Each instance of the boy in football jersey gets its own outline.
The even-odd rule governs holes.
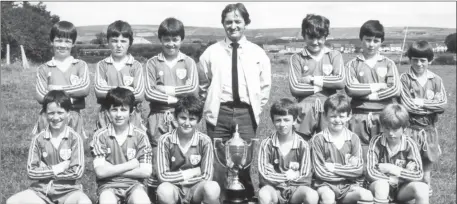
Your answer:
[[[326,126],[324,118],[322,117],[323,109],[323,103],[327,97],[344,88],[344,77],[345,73],[343,69],[344,65],[342,54],[338,51],[329,49],[325,45],[326,38],[329,34],[329,28],[330,22],[326,17],[312,14],[308,14],[303,20],[302,25],[302,35],[306,44],[304,50],[291,56],[290,61],[289,88],[292,94],[298,101],[302,110],[299,116],[296,130],[305,140],[309,140],[314,134],[321,131]]]
[[[198,131],[196,127],[202,117],[203,109],[203,104],[195,95],[188,95],[181,98],[175,106],[175,115],[178,125],[177,129],[165,134],[160,137],[158,142],[157,163],[157,174],[160,184],[157,189],[157,194],[158,202],[162,204],[180,203],[184,204],[195,203],[202,203],[215,204],[219,203],[220,188],[217,182],[212,181],[214,156],[212,143],[210,137]],[[154,187],[159,183],[153,183]]]
[[[128,89],[118,87],[108,91],[103,108],[106,110],[111,122],[105,127],[100,129],[94,134],[91,151],[94,158],[93,163],[98,185],[97,193],[100,204],[111,204],[120,202],[125,203],[150,203],[150,201],[143,184],[143,180],[149,177],[152,171],[152,153],[149,141],[145,131],[134,125],[131,121],[130,115],[134,110],[134,106],[135,102],[134,93]]]
[[[42,105],[45,95],[52,90],[64,90],[70,97],[71,105],[69,114],[68,125],[84,138],[87,139],[85,132],[83,118],[80,111],[85,108],[85,97],[87,97],[89,93],[89,83],[90,85],[89,73],[86,62],[79,59],[76,59],[71,56],[71,50],[76,41],[77,33],[76,27],[71,22],[65,21],[60,21],[53,26],[50,33],[50,39],[54,54],[53,59],[37,68],[36,81],[36,90],[35,99]],[[46,116],[43,110],[42,110],[32,133],[37,134],[44,130],[48,127]]]
[[[72,105],[71,98],[63,90],[50,90],[43,98],[42,103],[43,113],[47,121],[48,127],[33,137],[29,150],[27,165],[27,173],[29,178],[37,181],[32,183],[29,189],[18,193],[9,198],[5,203],[10,204],[35,203],[69,203],[92,204],[91,200],[84,193],[82,189],[82,185],[77,185],[76,180],[82,177],[85,168],[83,140],[80,135],[67,125],[70,116],[70,112]]]
[[[409,116],[406,108],[398,104],[388,104],[380,115],[380,119],[382,127],[382,134],[372,139],[369,146],[367,158],[367,183],[374,196],[375,203],[388,203],[392,201],[401,202],[406,202],[415,199],[416,204],[429,204],[429,185],[423,182],[423,172],[420,152],[418,147],[414,140],[409,136],[405,134],[405,130],[408,125]]]
[[[282,204],[289,203],[296,203],[317,204],[318,200],[318,193],[310,187],[312,174],[312,163],[310,155],[310,147],[304,139],[293,130],[299,114],[299,109],[295,103],[289,99],[283,98],[273,104],[270,110],[271,118],[277,132],[262,141],[259,152],[258,164],[259,172],[259,204],[265,204],[278,203]]]
[[[143,120],[141,114],[141,105],[144,98],[144,82],[143,69],[141,63],[134,59],[132,55],[127,52],[133,41],[133,32],[131,26],[126,22],[119,20],[110,24],[107,29],[107,35],[108,45],[111,51],[111,55],[97,63],[95,74],[95,94],[97,98],[97,103],[101,105],[99,111],[96,125],[98,129],[106,127],[111,122],[108,114],[108,110],[103,109],[107,93],[111,89],[117,87],[122,87],[131,90],[134,94],[135,98],[135,102],[130,122],[136,126],[145,130],[146,128],[143,124]]]
[[[329,126],[321,132],[317,134],[311,139],[313,151],[312,151],[315,176],[314,186],[316,187],[322,204],[345,203],[359,203],[357,204],[373,203],[373,197],[371,192],[361,187],[363,179],[363,156],[360,141],[357,135],[346,128],[346,124],[350,120],[351,114],[351,109],[348,97],[342,94],[336,94],[329,97],[324,104],[324,115]]]
[[[397,68],[394,62],[379,53],[379,49],[384,39],[384,26],[377,20],[369,20],[362,25],[360,29],[359,37],[362,42],[363,54],[357,56],[346,64],[346,92],[348,96],[352,97],[351,106],[353,113],[352,118],[349,122],[349,129],[359,136],[362,147],[363,155],[365,155],[371,138],[380,133],[379,114],[385,106],[391,103],[397,102],[397,99],[400,95],[400,89],[401,85]]]
[[[430,185],[431,179],[430,173],[432,168],[432,164],[438,161],[441,151],[439,144],[439,135],[435,125],[438,120],[438,115],[444,112],[447,101],[447,95],[441,77],[432,72],[428,68],[434,57],[432,46],[426,41],[421,40],[413,43],[409,48],[407,52],[411,64],[411,68],[400,76],[401,84],[402,82],[401,102],[409,112],[410,118],[410,125],[407,129],[409,135],[418,143],[421,154],[424,173],[424,181]],[[430,197],[432,192],[430,187]]]

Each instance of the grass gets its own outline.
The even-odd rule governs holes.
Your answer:
[[[26,169],[26,164],[29,145],[32,137],[31,132],[41,107],[33,97],[35,93],[35,66],[28,70],[24,70],[19,66],[1,66],[1,102],[0,107],[2,111],[0,133],[1,142],[0,189],[0,203],[4,203],[13,194],[28,188],[32,181],[27,178]],[[455,136],[456,130],[456,65],[436,65],[429,69],[443,78],[448,96],[448,107],[445,113],[439,116],[438,129],[440,136],[440,142],[443,154],[440,160],[434,167],[432,173],[432,187],[434,191],[430,203],[439,204],[456,203],[456,140]],[[272,85],[270,98],[265,110],[269,108],[274,101],[283,97],[293,98],[290,94],[287,81],[288,77],[288,56],[275,59],[272,56]],[[78,181],[84,185],[84,192],[96,203],[96,188],[95,177],[88,145],[90,141],[86,141],[85,145],[86,165],[84,176]],[[85,121],[86,132],[91,137],[95,128],[95,120],[98,107],[92,87],[90,94],[86,99],[86,108],[82,111]],[[267,111],[263,111],[261,117],[261,122],[258,132],[259,137],[263,138],[274,130]],[[90,63],[91,78],[92,84],[95,65]],[[399,69],[400,73],[405,72],[409,66],[403,64]],[[148,105],[144,103],[143,117],[148,113]],[[252,172],[257,175],[255,168],[257,163],[253,163]],[[258,177],[254,175],[253,180],[257,184]]]

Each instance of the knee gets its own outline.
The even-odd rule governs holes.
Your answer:
[[[177,202],[176,198],[174,185],[170,183],[166,182],[165,182],[161,184],[160,184],[157,189],[157,196],[159,203],[175,203]]]
[[[371,191],[373,196],[377,198],[387,198],[387,197],[389,193],[390,186],[388,182],[388,181],[383,180],[379,180],[374,182],[370,185],[370,189]]]
[[[318,189],[318,193],[322,204],[331,204],[335,203],[335,194],[330,188],[325,186],[326,187],[321,187]]]
[[[151,202],[146,192],[143,188],[137,188],[135,189],[134,189],[130,196],[131,203],[136,204],[150,204]]]
[[[105,190],[100,194],[99,199],[99,204],[108,204],[117,203],[118,201],[114,193],[110,190]]]
[[[86,196],[84,196],[80,198],[77,203],[80,204],[92,204],[92,201]]]
[[[429,196],[429,185],[425,184],[427,183],[419,182],[413,182],[413,190],[415,194],[416,199],[420,199],[422,200]]]
[[[272,197],[271,192],[268,188],[268,186],[265,186],[261,188],[258,193],[258,199],[260,204],[269,204],[273,202],[273,198]]]
[[[359,188],[359,192],[360,198],[359,200],[366,201],[371,201],[373,200],[373,196],[372,192],[368,190],[363,188]]]
[[[205,197],[211,200],[218,199],[220,195],[220,187],[218,183],[214,181],[209,181],[205,182],[205,183],[203,187]]]
[[[6,200],[6,204],[19,204],[20,203],[18,199],[17,200],[16,196],[13,195],[13,196],[9,198]]]
[[[319,195],[316,191],[309,187],[305,186],[301,186],[296,190],[300,192],[304,195],[304,199],[305,203],[317,203],[319,199]]]

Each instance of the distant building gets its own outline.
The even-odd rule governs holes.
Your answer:
[[[393,52],[402,52],[402,45],[400,44],[391,44],[390,47],[390,51]]]
[[[133,43],[131,44],[152,44],[151,42],[147,40],[143,37],[135,36],[133,40]]]

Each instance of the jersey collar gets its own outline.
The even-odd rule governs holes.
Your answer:
[[[115,137],[116,135],[114,127],[112,124],[109,124],[107,128],[108,128],[108,133],[110,137]],[[132,137],[133,136],[133,132],[134,128],[133,124],[129,124],[128,129],[129,127],[128,133],[128,137]]]
[[[160,61],[166,61],[166,59],[162,51],[161,54],[160,52],[157,56],[157,59]],[[181,52],[179,52],[177,56],[177,60],[180,61],[184,60],[186,56]]]
[[[52,67],[56,67],[57,65],[55,61],[55,59],[53,56],[52,59],[46,63],[48,67],[49,66]],[[70,57],[72,64],[75,64],[79,62],[79,59],[76,59],[72,56],[70,56]]]
[[[132,65],[134,61],[134,57],[130,54],[127,55],[128,59],[126,62],[127,65]],[[111,64],[113,64],[114,61],[111,54],[110,56],[104,59],[105,62]]]
[[[197,133],[198,135],[198,131],[196,130],[195,130],[191,140],[191,146],[196,146],[198,145],[198,141],[199,139]],[[171,138],[171,142],[178,145],[179,141],[177,130],[176,129],[171,132],[172,136]]]
[[[275,147],[279,148],[280,146],[277,132],[273,133],[272,138],[272,145]],[[299,137],[294,131],[293,134],[293,144],[291,149],[297,149],[299,145]]]
[[[47,139],[53,138],[52,137],[52,135],[49,129],[49,128],[48,126],[45,130],[44,138]],[[66,126],[63,133],[63,135],[64,133],[63,138],[66,138],[66,140],[69,136],[69,128],[70,127]]]
[[[334,141],[332,136],[329,130],[327,129],[329,128],[327,128],[322,131],[322,133],[324,138],[326,142],[333,143]],[[350,131],[346,128],[343,131],[344,137],[345,141],[351,140],[352,139]]]
[[[410,68],[407,73],[411,78],[417,80],[417,77],[414,72],[412,68]],[[425,73],[428,79],[433,79],[435,76],[436,75],[432,72],[428,70],[426,70],[426,73]]]
[[[377,58],[377,61],[383,61],[385,58],[386,57],[382,55],[378,52],[375,57]],[[356,56],[357,59],[361,61],[366,61],[366,60],[363,55],[364,54],[360,54]]]
[[[401,138],[401,142],[400,140],[401,144],[400,149],[396,152],[392,152],[392,155],[396,155],[397,153],[401,151],[405,151],[407,148],[407,144],[406,137],[408,136],[402,135]],[[389,148],[387,147],[388,145],[387,140],[385,136],[382,135],[380,139],[380,144],[386,148]]]
[[[301,51],[302,56],[307,57],[307,56],[311,56],[311,54],[305,47],[302,52]],[[322,50],[323,53],[326,54],[330,52],[332,50],[327,47],[324,47]]]

